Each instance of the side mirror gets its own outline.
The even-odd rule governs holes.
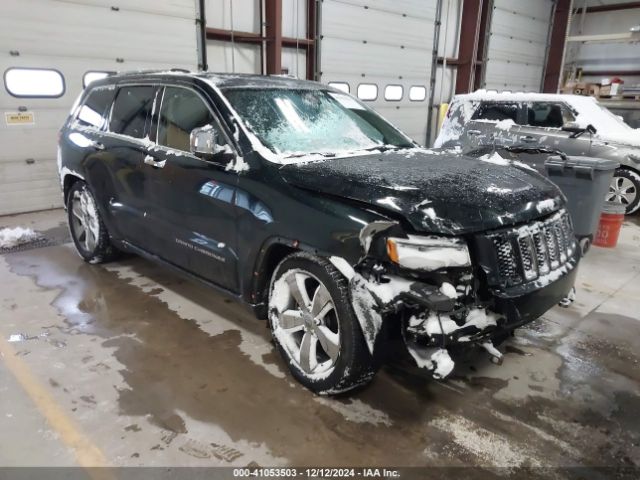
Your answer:
[[[571,132],[570,138],[577,138],[586,132],[594,135],[597,131],[593,125],[589,124],[585,127],[583,127],[578,124],[574,122],[570,122],[563,125],[562,128],[563,131]]]
[[[574,122],[568,122],[563,125],[561,129],[564,131],[566,131],[574,133],[582,133],[586,130],[578,124]]]
[[[224,150],[224,149],[217,144],[217,134],[212,125],[205,125],[207,126],[197,128],[191,131],[190,136],[190,152],[197,156],[212,156]]]

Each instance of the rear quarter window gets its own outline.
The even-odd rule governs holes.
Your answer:
[[[90,91],[87,96],[84,102],[78,111],[76,119],[76,123],[81,126],[90,127],[101,129],[106,125],[107,117],[107,113],[114,97],[115,89],[111,88],[98,88]]]
[[[518,118],[519,105],[516,103],[492,102],[482,102],[474,114],[471,120],[479,120],[496,121],[496,122],[510,119],[517,123]]]
[[[124,86],[119,88],[115,100],[111,115],[109,126],[109,130],[114,133],[118,133],[136,138],[144,138],[146,130],[146,125],[150,118],[154,98],[156,90],[156,86]]]

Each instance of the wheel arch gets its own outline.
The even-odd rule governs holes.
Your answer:
[[[71,173],[66,173],[62,180],[63,198],[65,209],[66,207],[69,193],[74,184],[79,181],[84,181],[84,179],[78,175]]]
[[[276,268],[287,256],[297,252],[305,252],[315,256],[329,258],[331,254],[308,244],[282,237],[272,237],[264,242],[258,254],[252,270],[252,279],[249,297],[251,303],[255,306],[254,310],[259,319],[267,319],[267,308],[269,287],[271,279]]]

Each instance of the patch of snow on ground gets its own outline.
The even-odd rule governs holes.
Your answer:
[[[392,424],[391,420],[387,413],[376,409],[368,405],[359,399],[350,399],[348,403],[333,399],[328,399],[323,397],[315,396],[313,400],[335,411],[344,417],[348,421],[361,424],[367,423],[378,426],[378,425],[391,426]]]
[[[12,248],[29,242],[38,238],[40,235],[30,228],[16,227],[12,228],[9,227],[0,229],[0,248]]]
[[[468,451],[483,461],[481,466],[504,467],[535,466],[542,465],[536,458],[532,457],[530,451],[517,448],[511,444],[508,439],[499,434],[486,429],[475,423],[461,416],[446,416],[437,418],[431,421],[430,425],[442,431],[449,433],[457,445]]]

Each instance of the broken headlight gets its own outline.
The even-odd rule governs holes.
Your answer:
[[[434,236],[421,236],[409,235],[405,238],[388,237],[386,243],[388,256],[391,261],[404,268],[415,270],[431,271],[451,267],[467,267],[472,264],[467,246],[463,239]]]

